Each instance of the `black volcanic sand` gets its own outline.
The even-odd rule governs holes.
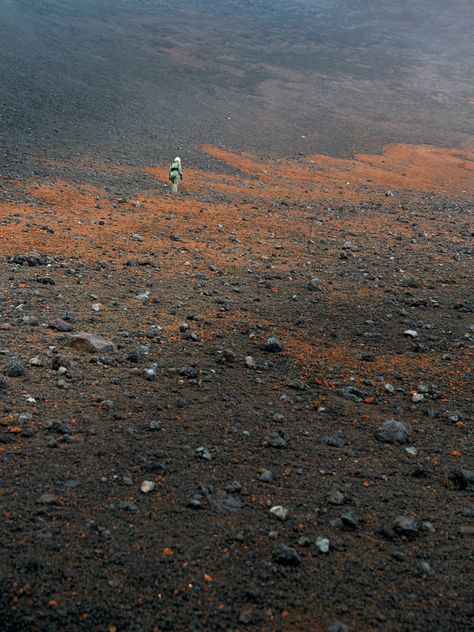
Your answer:
[[[177,0],[171,3],[154,0],[101,0],[25,2],[3,0],[0,10],[1,137],[8,163],[25,161],[25,154],[68,157],[90,153],[147,164],[180,154],[188,160],[199,158],[193,148],[196,143],[224,144],[232,149],[285,156],[295,152],[346,155],[362,151],[379,151],[382,145],[390,142],[427,143],[442,146],[459,146],[472,138],[474,66],[474,9],[471,1],[419,0],[415,3],[372,0],[229,1]]]
[[[429,143],[441,146],[472,147],[472,4],[468,2],[221,2],[46,1],[41,3],[4,0],[0,9],[1,138],[0,223],[0,452],[1,474],[0,630],[7,632],[214,630],[466,632],[474,627],[474,472],[472,378],[474,331],[472,184],[455,193],[416,185],[412,171],[409,188],[389,191],[379,183],[355,187],[348,163],[332,166],[333,193],[309,195],[303,183],[265,184],[265,176],[197,149],[202,142],[275,157],[316,152],[347,156],[359,151],[377,151],[387,142]],[[185,181],[176,197],[142,165],[163,164],[180,152],[184,159]],[[78,332],[94,333],[115,343],[111,350],[91,352],[70,345]],[[406,425],[407,443],[381,442],[378,427],[391,418]],[[472,170],[472,156],[460,154],[448,168]],[[278,337],[282,351],[264,348],[270,337]],[[328,553],[318,550],[317,538],[329,539]],[[288,511],[283,520],[269,510],[277,505]],[[146,480],[155,485],[147,494],[140,490]]]

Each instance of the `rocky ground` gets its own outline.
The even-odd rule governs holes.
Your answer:
[[[316,156],[269,162],[204,146],[196,168],[187,169],[179,195],[172,196],[166,184],[166,165],[147,168],[81,160],[65,163],[30,160],[29,174],[1,180],[0,339],[1,577],[0,628],[6,632],[72,630],[142,631],[151,630],[467,631],[474,625],[473,585],[474,487],[472,409],[473,289],[472,153],[395,145],[381,155],[345,160]]]

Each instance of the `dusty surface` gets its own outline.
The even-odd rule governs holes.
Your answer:
[[[270,161],[206,146],[201,149],[203,167],[211,155],[221,172],[187,168],[179,195],[172,197],[165,185],[166,166],[138,167],[86,161],[72,166],[53,162],[30,164],[46,176],[3,181],[0,214],[2,236],[0,326],[2,371],[15,356],[24,365],[25,375],[1,378],[2,535],[1,630],[325,630],[337,620],[354,630],[471,630],[472,621],[473,484],[451,479],[455,470],[472,470],[472,349],[473,345],[472,246],[473,155],[463,151],[399,145],[385,147],[383,154],[345,160],[313,155],[295,160]],[[115,343],[115,351],[92,353],[70,345],[70,337],[79,332],[95,333]],[[392,418],[408,427],[407,444],[387,444],[376,437],[379,426]],[[297,551],[296,566],[282,565],[275,556],[282,544]],[[35,267],[11,258],[31,251],[44,255]],[[392,529],[400,515],[416,520],[407,534]],[[273,335],[281,341],[284,351],[272,354],[261,347]],[[330,539],[329,553],[320,553],[315,544],[317,537]],[[73,328],[68,333],[50,327],[59,317]],[[278,504],[289,511],[284,521],[269,512]],[[271,483],[259,480],[264,470],[272,472]],[[156,377],[147,381],[145,371],[155,365]],[[145,480],[155,485],[149,493],[140,491]],[[146,352],[130,356],[141,345]]]
[[[194,145],[206,143],[273,156],[319,153],[350,157],[356,152],[379,152],[385,143],[429,144],[446,147],[462,147],[472,142],[474,103],[474,7],[471,0],[419,0],[415,3],[386,0],[224,0],[174,0],[171,8],[168,0],[82,0],[74,3],[61,0],[3,0],[0,7],[0,74],[2,89],[0,104],[0,139],[9,156],[8,167],[13,173],[27,169],[30,155],[56,156],[62,161],[90,152],[117,163],[123,160],[145,165],[178,155],[199,167],[200,156]]]
[[[172,6],[162,0],[1,0],[0,15],[0,630],[7,632],[146,631],[465,632],[474,628],[474,455],[472,420],[474,140],[473,7],[472,1],[278,0],[176,0]],[[166,181],[168,164],[179,153],[186,175],[178,195],[172,197]],[[389,420],[401,442],[389,444],[378,429]],[[109,341],[94,349],[92,334]]]

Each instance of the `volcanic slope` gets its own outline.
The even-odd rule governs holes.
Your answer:
[[[419,145],[390,145],[379,155],[358,154],[352,161],[317,155],[273,162],[209,146],[195,150],[202,157],[193,168],[185,167],[179,194],[169,193],[165,165],[135,166],[76,157],[70,164],[30,158],[30,178],[1,179],[0,344],[1,574],[0,627],[4,632],[70,630],[325,630],[340,621],[339,630],[439,630],[457,632],[472,629],[473,517],[472,353],[474,334],[472,285],[474,153]]]

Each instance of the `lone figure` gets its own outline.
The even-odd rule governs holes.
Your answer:
[[[178,186],[179,182],[183,177],[182,171],[181,160],[179,157],[176,157],[170,167],[169,172],[169,178],[172,183],[172,192],[178,192]]]

